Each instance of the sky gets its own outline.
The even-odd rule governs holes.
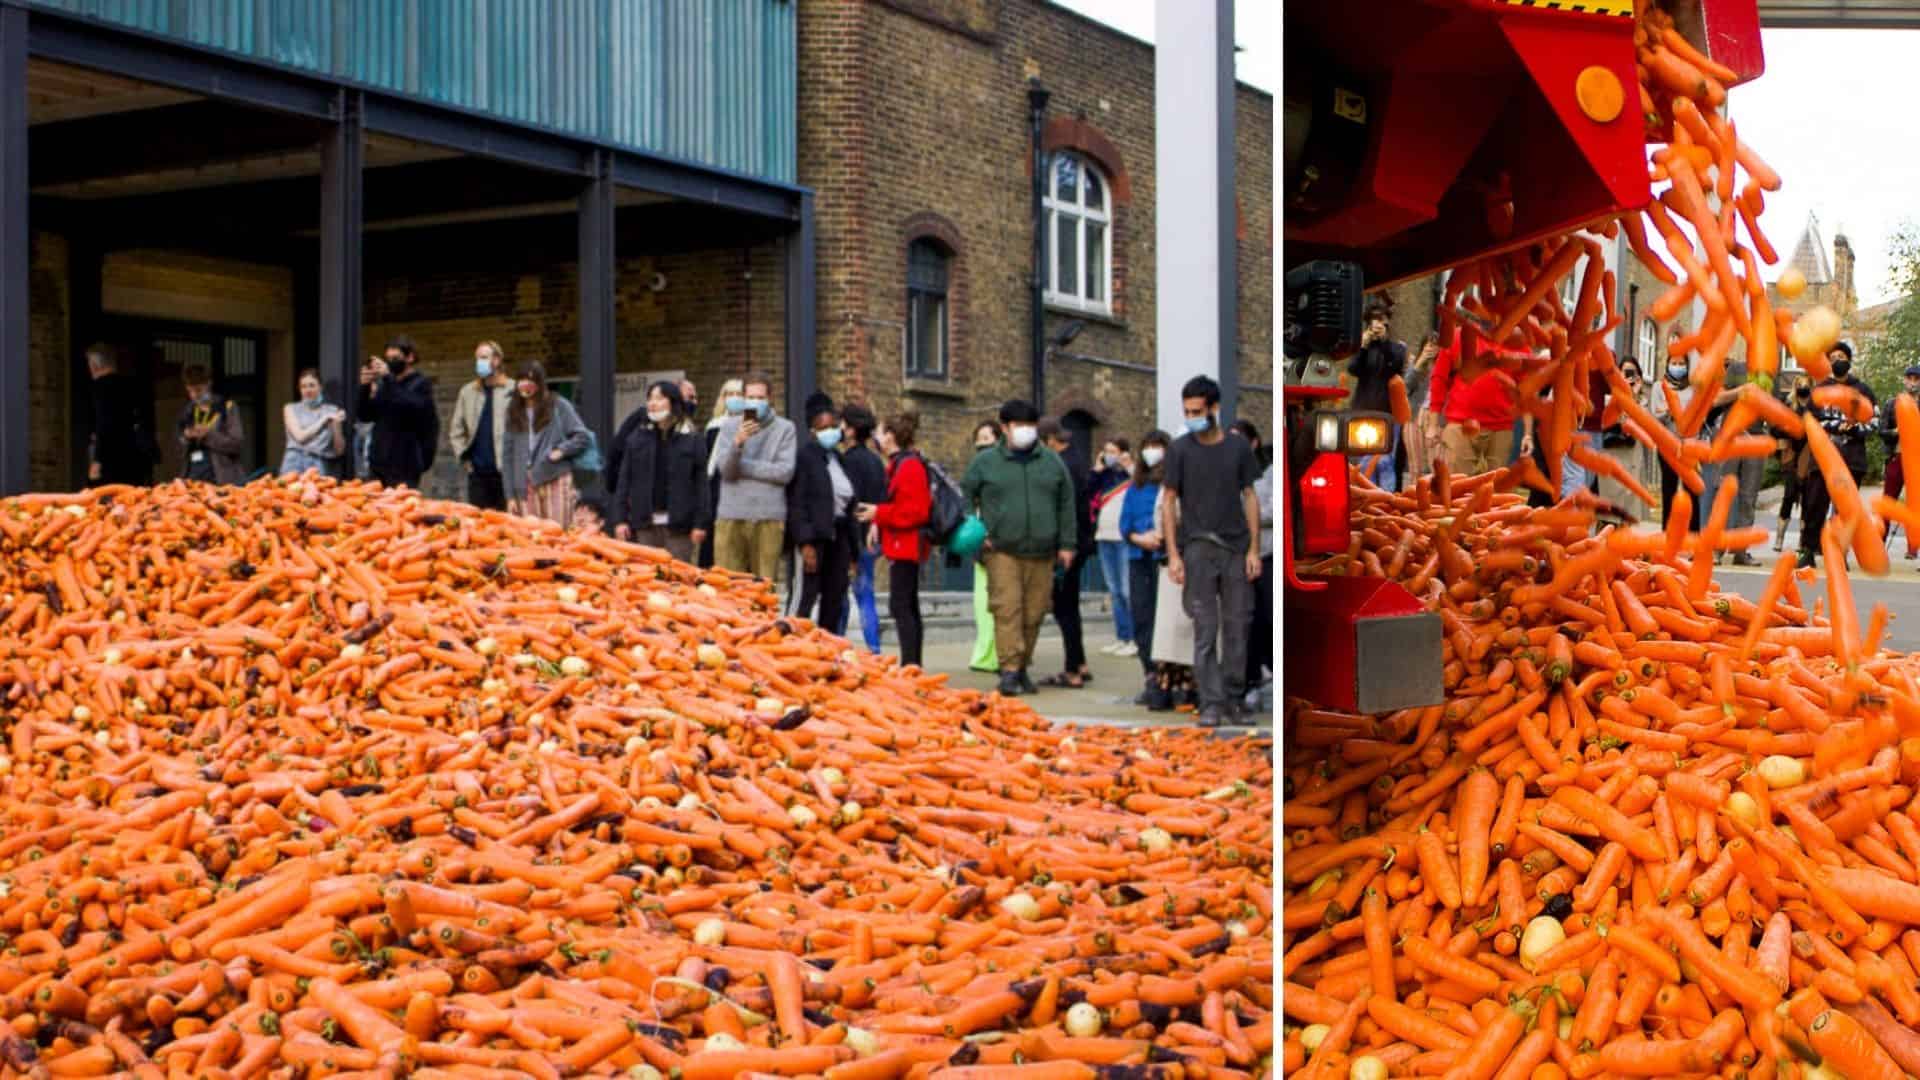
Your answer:
[[[1237,54],[1236,73],[1239,80],[1274,94],[1278,94],[1280,69],[1279,51],[1279,25],[1280,3],[1276,0],[1234,0],[1235,40],[1241,51]],[[1154,37],[1155,0],[1053,0],[1058,4],[1108,24],[1139,39],[1152,42]]]
[[[1730,93],[1730,112],[1742,141],[1753,147],[1782,176],[1783,190],[1768,195],[1762,225],[1784,264],[1812,211],[1830,251],[1835,233],[1845,233],[1856,255],[1855,286],[1862,307],[1894,298],[1887,241],[1902,221],[1920,222],[1920,112],[1911,107],[1912,78],[1920,32],[1880,30],[1764,30],[1765,74]],[[1764,273],[1770,280],[1781,267],[1777,265]]]

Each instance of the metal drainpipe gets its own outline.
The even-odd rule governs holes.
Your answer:
[[[1033,241],[1031,291],[1031,354],[1033,403],[1041,412],[1046,412],[1046,352],[1044,307],[1047,264],[1047,239],[1043,207],[1043,200],[1048,171],[1043,143],[1045,116],[1050,94],[1036,79],[1029,82],[1028,96],[1032,155],[1031,222]]]
[[[1639,289],[1638,283],[1628,283],[1628,316],[1625,326],[1627,332],[1624,345],[1618,352],[1623,356],[1631,355],[1631,350],[1637,341],[1638,320],[1637,315],[1637,300]],[[1636,361],[1644,372],[1646,359],[1635,357]]]

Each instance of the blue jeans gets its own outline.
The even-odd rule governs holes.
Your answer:
[[[869,652],[879,652],[881,635],[874,588],[874,580],[877,552],[867,549],[863,543],[858,546],[856,575],[853,586],[854,599],[860,613],[863,636]],[[846,619],[844,614],[837,632],[844,636]]]
[[[1559,496],[1564,499],[1578,490],[1588,490],[1592,479],[1592,474],[1569,455],[1562,460],[1562,479]],[[1573,438],[1573,444],[1591,449],[1595,447],[1595,433],[1586,431],[1575,431]]]
[[[1106,583],[1113,612],[1117,641],[1133,642],[1134,634],[1130,600],[1129,577],[1127,568],[1128,544],[1122,541],[1100,541],[1097,546],[1102,576]]]
[[[1369,474],[1368,479],[1384,491],[1395,492],[1399,491],[1397,468],[1395,458],[1400,438],[1400,424],[1388,422],[1389,439],[1384,452],[1377,456]]]

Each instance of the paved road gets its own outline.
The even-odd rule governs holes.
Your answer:
[[[1857,607],[1863,622],[1875,603],[1885,603],[1890,616],[1887,645],[1901,652],[1920,652],[1920,576],[1911,563],[1902,564],[1896,555],[1895,571],[1885,579],[1876,579],[1856,571],[1850,575]],[[1767,571],[1730,568],[1722,566],[1716,576],[1721,588],[1757,600],[1767,580]],[[1823,569],[1813,582],[1801,584],[1802,595],[1811,601],[1813,596],[1825,596],[1826,583]]]

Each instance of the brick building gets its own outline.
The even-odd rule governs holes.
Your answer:
[[[959,459],[973,425],[1009,396],[1028,396],[1031,376],[1029,79],[1050,91],[1043,133],[1053,181],[1047,200],[1056,231],[1045,316],[1050,341],[1077,322],[1080,332],[1047,358],[1045,410],[1108,434],[1137,438],[1155,415],[1154,57],[1152,47],[1044,0],[804,0],[800,5],[800,181],[816,191],[820,248],[818,335],[821,385],[837,398],[919,410],[927,449],[950,461]],[[1242,84],[1237,93],[1238,370],[1244,387],[1238,412],[1270,426],[1273,341],[1272,97]]]
[[[315,80],[263,38],[208,45],[191,26],[136,26],[189,44],[179,49],[64,13],[72,0],[38,0],[25,18],[61,48],[29,55],[25,73],[32,209],[26,260],[30,486],[69,489],[85,475],[85,345],[111,342],[152,386],[156,426],[165,433],[182,399],[178,373],[189,360],[214,361],[217,388],[240,401],[255,435],[248,465],[270,467],[280,459],[279,411],[301,367],[321,367],[336,401],[361,360],[398,332],[412,336],[447,416],[479,340],[498,340],[510,361],[536,358],[567,383],[620,386],[606,423],[638,404],[637,379],[685,374],[711,407],[724,377],[765,370],[789,407],[814,379],[837,399],[920,411],[928,451],[958,464],[971,422],[1032,387],[1029,80],[1052,92],[1044,124],[1055,248],[1047,292],[1046,407],[1091,433],[1137,435],[1155,413],[1154,55],[1151,46],[1042,0],[740,0],[738,20],[708,25],[641,5],[594,9],[523,44],[508,26],[481,26],[492,48],[525,48],[553,74],[532,106],[502,96],[483,65],[462,75],[456,50],[409,5],[334,41],[331,75],[395,91],[321,89],[364,111],[352,265],[359,288],[342,296],[335,152],[354,109],[329,105],[316,117],[268,112],[303,107]],[[1272,422],[1272,96],[1237,88],[1240,414]],[[588,194],[602,191],[611,270],[581,274]],[[445,452],[422,485],[433,494],[458,494],[459,468]],[[91,44],[104,55],[137,57],[123,76],[84,66]],[[706,72],[693,101],[667,80]],[[469,112],[425,115],[444,100]],[[269,0],[239,0],[268,20]],[[359,71],[388,52],[397,64]]]

